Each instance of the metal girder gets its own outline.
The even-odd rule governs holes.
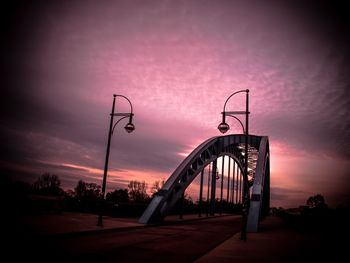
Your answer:
[[[260,149],[258,155],[257,162],[253,184],[252,189],[252,193],[248,217],[247,228],[247,232],[256,232],[258,231],[260,219],[268,214],[269,210],[270,192],[270,174],[269,163],[270,159],[269,154],[269,144],[268,137],[262,137],[260,144]]]
[[[189,185],[206,166],[221,156],[229,156],[235,160],[239,168],[243,171],[246,164],[244,162],[244,157],[240,148],[240,144],[245,143],[245,135],[240,134],[238,135],[231,135],[215,137],[207,140],[201,144],[187,156],[183,162],[179,165],[168,179],[160,191],[154,195],[153,199],[138,221],[145,224],[161,222],[171,209],[182,196]],[[259,151],[261,138],[268,138],[260,136],[250,135],[248,137],[248,142],[249,146],[254,148]]]

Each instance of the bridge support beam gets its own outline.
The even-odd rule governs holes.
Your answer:
[[[220,196],[220,216],[223,212],[223,192],[224,176],[224,172],[225,160],[225,156],[222,156],[222,160],[221,173],[221,179]]]
[[[228,160],[229,158],[228,162],[229,160],[228,165],[228,174],[227,189],[227,207],[229,207],[230,197],[230,173],[231,159],[229,156]]]
[[[212,177],[211,191],[210,208],[210,214],[212,217],[215,213],[215,209],[216,195],[216,185],[217,167],[217,160],[216,158],[213,162],[212,173],[211,177]]]
[[[261,141],[254,180],[252,191],[252,195],[250,203],[249,213],[247,225],[247,232],[258,232],[259,226],[260,221],[262,217],[266,216],[269,210],[269,205],[270,195],[269,190],[270,186],[269,183],[270,179],[269,160],[269,154],[265,154],[269,152],[269,146],[268,142],[267,137],[263,137]]]
[[[199,201],[199,212],[198,216],[201,217],[202,215],[203,199],[203,181],[204,173],[204,169],[202,169],[200,179],[200,186]]]
[[[235,204],[234,199],[234,195],[235,191],[234,193],[235,185],[235,180],[236,166],[235,162],[233,162],[232,169],[232,179],[231,194],[232,205],[234,205]]]
[[[210,186],[211,170],[211,163],[209,163],[208,168],[208,176],[207,191],[206,209],[206,214],[207,218],[209,216],[210,204],[209,199],[210,201]]]

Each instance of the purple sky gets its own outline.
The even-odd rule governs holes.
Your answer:
[[[119,124],[112,140],[108,184],[108,188],[125,187],[130,179],[153,181],[167,178],[191,150],[207,138],[219,135],[217,128],[224,101],[234,91],[250,88],[251,134],[269,136],[271,148],[271,189],[272,205],[289,207],[303,204],[310,195],[323,194],[330,206],[350,200],[349,177],[350,161],[349,72],[350,60],[349,31],[345,25],[349,12],[341,4],[301,1],[140,1],[78,1],[35,1],[30,4],[8,5],[2,12],[2,59],[1,120],[2,151],[0,163],[3,173],[15,174],[18,178],[31,181],[44,172],[56,173],[61,179],[63,188],[74,188],[78,180],[101,183],[110,113],[113,93],[126,95],[134,105],[136,131],[128,135]],[[236,96],[228,105],[229,110],[239,110],[244,108],[244,96]],[[129,111],[125,101],[117,99],[117,111]],[[230,119],[233,134],[241,132],[239,125]]]

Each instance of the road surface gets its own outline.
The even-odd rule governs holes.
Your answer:
[[[27,240],[26,245],[22,251],[25,251],[25,258],[32,261],[61,262],[92,262],[168,262],[192,262],[213,249],[239,231],[241,226],[240,221],[241,216],[225,216],[221,217],[211,218],[201,220],[185,221],[180,223],[125,230],[125,231],[97,233],[86,235],[44,239],[38,240]],[[16,255],[22,257],[23,254]]]

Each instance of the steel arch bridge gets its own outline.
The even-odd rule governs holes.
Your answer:
[[[245,164],[244,151],[245,135],[241,134],[238,135],[231,135],[214,137],[205,141],[192,151],[176,169],[168,179],[162,188],[157,192],[139,220],[142,224],[158,223],[163,220],[174,206],[182,197],[186,189],[200,173],[202,175],[206,166],[213,164],[212,174],[211,197],[211,209],[215,206],[216,171],[217,159],[223,156],[228,156],[233,159],[242,174],[246,165],[248,165],[249,175],[249,185],[250,201],[247,226],[247,232],[257,232],[258,230],[260,219],[269,213],[270,191],[270,166],[269,141],[267,136],[262,136],[248,135],[248,164]]]

